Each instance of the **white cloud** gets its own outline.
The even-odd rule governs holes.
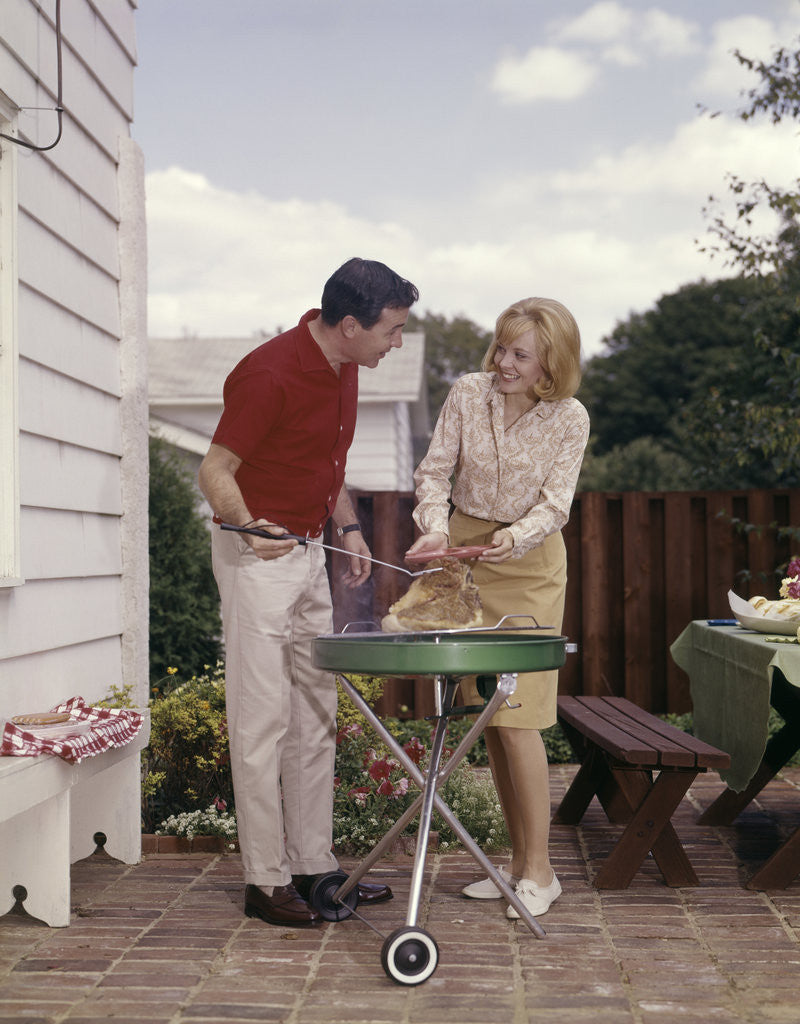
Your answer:
[[[317,304],[324,281],[334,269],[353,254],[382,260],[415,282],[422,292],[419,308],[448,316],[464,315],[490,329],[501,310],[520,297],[532,294],[549,295],[563,300],[579,318],[586,352],[596,352],[600,338],[632,309],[647,309],[661,294],[701,275],[706,264],[693,249],[691,233],[676,226],[654,242],[631,218],[621,218],[612,232],[594,224],[551,228],[524,218],[513,232],[497,233],[491,207],[476,207],[462,233],[447,226],[431,237],[393,222],[372,223],[335,204],[298,201],[275,202],[255,193],[237,193],[214,187],[205,177],[174,168],[147,176],[147,210],[150,258],[149,327],[151,336],[179,336],[183,334],[243,336],[296,323],[303,311]],[[468,241],[467,233],[491,241]],[[546,205],[554,195],[547,192],[541,199]],[[433,210],[428,223],[437,222]]]
[[[630,145],[618,153],[609,151],[578,170],[565,170],[552,175],[549,180],[555,190],[568,195],[587,192],[595,201],[610,196],[616,201],[621,197],[651,193],[655,202],[674,197],[696,197],[699,203],[711,192],[723,192],[726,173],[732,172],[745,181],[763,177],[777,185],[790,185],[797,177],[799,139],[794,124],[746,123],[721,116],[715,118],[699,117],[680,125],[664,145],[654,145],[649,141]]]
[[[651,8],[642,14],[637,28],[645,45],[658,54],[667,56],[674,55],[685,55],[697,52],[699,30],[697,24],[675,16],[657,8]]]
[[[569,100],[585,95],[597,76],[597,68],[583,55],[556,47],[534,47],[521,57],[508,56],[501,59],[496,68],[491,86],[506,102],[523,103],[544,99]]]
[[[733,55],[734,49],[741,49],[748,57],[767,58],[775,44],[775,28],[769,20],[755,16],[745,16],[717,22],[714,27],[705,69],[697,79],[696,89],[714,97],[735,97],[743,90],[756,84],[756,77],[740,65]]]
[[[625,67],[642,66],[655,56],[679,56],[697,51],[697,25],[654,7],[640,13],[614,0],[600,0],[574,19],[554,22],[550,25],[551,45],[534,46],[522,56],[505,56],[497,63],[491,86],[506,102],[527,103],[545,99],[572,100],[585,95],[597,79],[603,63]]]
[[[323,283],[335,268],[353,255],[389,260],[389,252],[397,270],[410,278],[409,255],[412,247],[408,232],[396,224],[372,224],[348,214],[343,208],[330,202],[272,201],[256,193],[238,193],[213,187],[204,177],[176,168],[147,176],[147,213],[150,260],[149,305],[150,334],[175,336],[184,333],[240,335],[295,322],[302,311],[318,304]]]
[[[590,7],[576,18],[559,23],[556,28],[556,37],[563,41],[595,44],[612,43],[627,37],[631,32],[634,21],[634,11],[613,0],[603,0]]]
[[[645,63],[650,56],[680,56],[696,52],[698,47],[698,27],[695,23],[671,14],[655,6],[641,12],[612,0],[603,0],[590,7],[575,19],[558,24],[555,29],[555,38],[560,42],[571,42],[595,49],[604,61],[626,66]]]

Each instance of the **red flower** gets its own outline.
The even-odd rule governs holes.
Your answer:
[[[390,798],[394,796],[394,786],[388,777],[383,779],[377,788],[377,793],[382,796],[388,797]]]
[[[786,575],[790,578],[800,575],[800,556],[794,556],[788,565]]]
[[[388,780],[392,770],[392,765],[387,758],[377,759],[372,761],[368,768],[369,775],[375,780]]]
[[[403,748],[409,757],[416,765],[420,765],[426,753],[425,746],[418,737],[415,736],[405,744]]]
[[[352,799],[358,806],[362,808],[366,806],[367,798],[370,793],[370,788],[366,786],[352,789],[348,792],[348,797]]]
[[[353,739],[363,734],[363,729],[356,723],[348,723],[337,733],[336,740],[337,745],[339,745],[346,739]]]

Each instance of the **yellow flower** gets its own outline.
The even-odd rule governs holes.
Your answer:
[[[178,673],[178,668],[174,667],[168,667],[166,672],[170,675],[174,675]]]

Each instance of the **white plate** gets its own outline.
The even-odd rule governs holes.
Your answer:
[[[731,610],[739,623],[745,628],[769,634],[796,636],[800,625],[800,621],[759,615],[750,603],[739,597],[730,590],[728,596]]]
[[[16,727],[41,739],[63,739],[71,737],[84,735],[90,732],[92,728],[92,723],[78,719],[74,719],[68,722],[54,723],[49,725],[45,724],[28,726],[15,723]]]

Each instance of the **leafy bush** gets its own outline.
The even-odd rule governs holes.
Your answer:
[[[237,839],[237,826],[235,812],[228,812],[222,800],[212,804],[206,809],[172,815],[161,823],[160,827],[156,830],[156,835],[172,835],[185,837],[191,839],[198,835],[207,836],[218,836],[229,840],[229,849],[234,849]]]
[[[510,848],[511,842],[491,775],[488,771],[478,771],[463,764],[457,767],[446,781],[442,793],[444,800],[479,847],[486,852]],[[433,827],[440,832],[440,848],[445,849],[459,844],[457,836],[435,811]]]
[[[151,703],[151,739],[143,755],[143,828],[151,833],[158,824],[170,834],[185,835],[190,827],[197,834],[227,834],[229,819],[217,820],[226,811],[235,822],[225,706],[225,682],[222,662],[212,669],[177,684],[177,669],[169,668],[165,684],[157,688]],[[358,853],[371,849],[419,794],[387,746],[373,736],[367,724],[339,685],[337,753],[334,786],[334,839],[340,851]],[[481,735],[468,755],[447,780],[442,795],[477,842],[487,850],[504,845],[509,841],[489,772],[474,771],[488,765],[485,744]],[[429,756],[435,722],[431,720],[409,721],[387,718],[384,724],[412,759],[423,766]],[[559,725],[542,733],[550,761],[571,760],[571,752]],[[384,680],[375,676],[352,676],[353,681],[371,705],[382,695]],[[445,757],[458,745],[474,720],[470,716],[450,719]],[[456,842],[455,836],[437,814],[434,827],[440,831],[440,842],[446,846]],[[127,697],[118,689],[112,696],[118,702]],[[414,835],[417,826],[414,820],[405,831]]]
[[[338,733],[334,801],[334,843],[340,852],[355,855],[370,851],[419,796],[419,789],[410,781],[399,762],[382,743],[373,741],[360,724],[351,722]],[[477,773],[465,760],[455,768],[442,789],[442,796],[479,845],[488,850],[508,846],[509,840],[496,794],[488,772]],[[409,757],[424,770],[429,757],[428,744],[413,733],[401,743]],[[440,832],[440,849],[459,844],[457,837],[437,812],[433,814],[432,828]],[[414,835],[418,828],[418,814],[403,829],[403,835]],[[443,753],[444,762],[453,752],[448,746]]]
[[[215,663],[219,657],[221,628],[218,593],[211,567],[210,537],[205,518],[199,511],[197,493],[191,475],[174,450],[161,439],[150,438],[149,520],[150,596],[150,666],[151,686],[159,687],[168,666],[180,665],[187,674],[203,671],[203,665]]]
[[[337,731],[341,730],[348,725],[356,723],[363,728],[366,723],[364,717],[357,709],[346,693],[337,676],[336,682],[338,699],[337,708]],[[369,705],[373,707],[382,696],[385,680],[381,677],[348,674],[348,678],[355,686]]]
[[[193,810],[221,800],[228,806],[234,805],[225,707],[224,668],[219,662],[213,670],[192,678],[166,693],[158,693],[151,702],[151,734],[149,746],[143,753],[143,824],[145,831],[152,832],[155,824],[170,815]]]
[[[542,731],[541,733],[549,763],[574,763],[575,757],[572,748],[560,724],[557,723],[551,727]]]

